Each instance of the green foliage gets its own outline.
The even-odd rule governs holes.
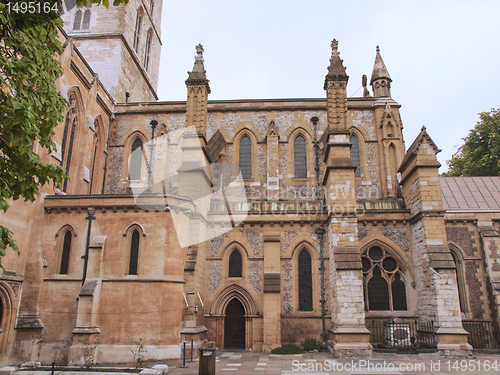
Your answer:
[[[135,342],[135,348],[130,352],[132,352],[136,368],[138,369],[142,367],[145,361],[145,354],[147,354],[147,352],[144,348],[143,341],[142,343],[142,338],[139,338],[139,341]]]
[[[302,345],[303,349],[307,352],[316,350],[319,351],[321,350],[322,346],[319,341],[315,339],[317,338],[311,337],[305,339]]]
[[[105,6],[107,9],[109,6],[109,0],[88,0],[92,3],[101,4]],[[113,5],[116,6],[120,5],[121,4],[128,4],[128,1],[130,0],[113,0]],[[87,4],[87,0],[77,0],[77,5],[82,6],[83,6]]]
[[[37,141],[42,153],[43,148],[50,152],[56,148],[52,140],[55,127],[62,118],[62,113],[66,107],[66,101],[57,94],[55,80],[63,73],[60,65],[54,56],[61,51],[57,27],[62,22],[52,14],[36,13],[22,13],[8,12],[6,5],[3,1],[0,5],[0,210],[6,212],[9,206],[7,201],[22,198],[26,201],[33,202],[39,193],[39,187],[49,182],[62,183],[65,173],[59,165],[44,163],[33,148]],[[0,226],[0,258],[5,255],[7,246],[19,252],[12,238],[12,231]]]
[[[280,347],[276,348],[271,351],[272,354],[300,354],[304,352],[302,349],[295,345],[291,344],[287,344]]]
[[[468,136],[462,139],[466,141],[447,163],[450,170],[442,175],[445,176],[500,176],[500,109],[491,109],[491,112],[480,112],[480,120],[472,130],[470,130]]]

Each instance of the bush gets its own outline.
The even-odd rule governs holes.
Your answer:
[[[322,347],[321,343],[316,340],[316,338],[312,337],[305,339],[302,345],[305,352],[306,351],[307,352],[311,351],[318,350],[318,351],[322,349]]]
[[[270,352],[273,354],[300,354],[304,352],[302,349],[295,345],[291,344],[288,344],[274,349]]]

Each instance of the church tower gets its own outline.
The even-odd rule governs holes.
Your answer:
[[[158,99],[157,94],[161,43],[161,22],[162,0],[129,0],[128,5],[111,6],[107,8],[101,5],[91,4],[81,7],[75,6],[75,1],[68,0],[63,2],[65,7],[62,17],[65,31],[94,71],[109,92],[118,103],[133,102],[154,101]]]

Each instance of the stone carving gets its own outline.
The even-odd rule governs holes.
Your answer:
[[[210,283],[209,284],[209,290],[211,294],[213,293],[220,284],[220,282],[222,278],[221,274],[222,266],[222,261],[218,260],[214,260],[210,263],[209,270],[210,270],[209,279]]]
[[[283,294],[284,308],[285,312],[292,312],[292,277],[291,273],[292,269],[291,259],[286,259],[283,267],[284,271],[283,282]]]
[[[261,281],[261,273],[260,275],[261,266],[260,261],[256,260],[252,260],[251,262],[250,260],[250,271],[249,280],[250,284],[257,293],[261,290],[260,279]]]
[[[283,252],[286,253],[289,247],[292,242],[297,236],[299,229],[297,228],[284,228],[283,233],[284,233],[283,238]]]
[[[261,255],[262,251],[261,242],[261,234],[262,230],[259,228],[240,228],[240,232],[245,236],[250,245],[252,249],[253,253],[254,256],[258,256]]]

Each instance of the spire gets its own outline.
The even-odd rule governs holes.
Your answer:
[[[328,88],[327,87],[326,82],[331,80],[338,81],[347,81],[348,77],[346,73],[345,68],[343,65],[343,60],[340,59],[340,54],[338,50],[338,42],[335,38],[331,43],[332,53],[330,60],[330,64],[328,68],[328,73],[325,78],[325,84],[324,89]]]
[[[373,86],[374,97],[390,97],[390,84],[392,81],[384,62],[380,54],[380,49],[378,45],[376,48],[376,56],[373,70],[370,84]]]
[[[187,73],[189,76],[185,83],[188,85],[206,85],[209,93],[210,93],[209,81],[206,75],[206,71],[204,67],[204,62],[203,55],[204,49],[202,44],[198,44],[196,47],[197,54],[195,58],[194,66],[192,71]]]

